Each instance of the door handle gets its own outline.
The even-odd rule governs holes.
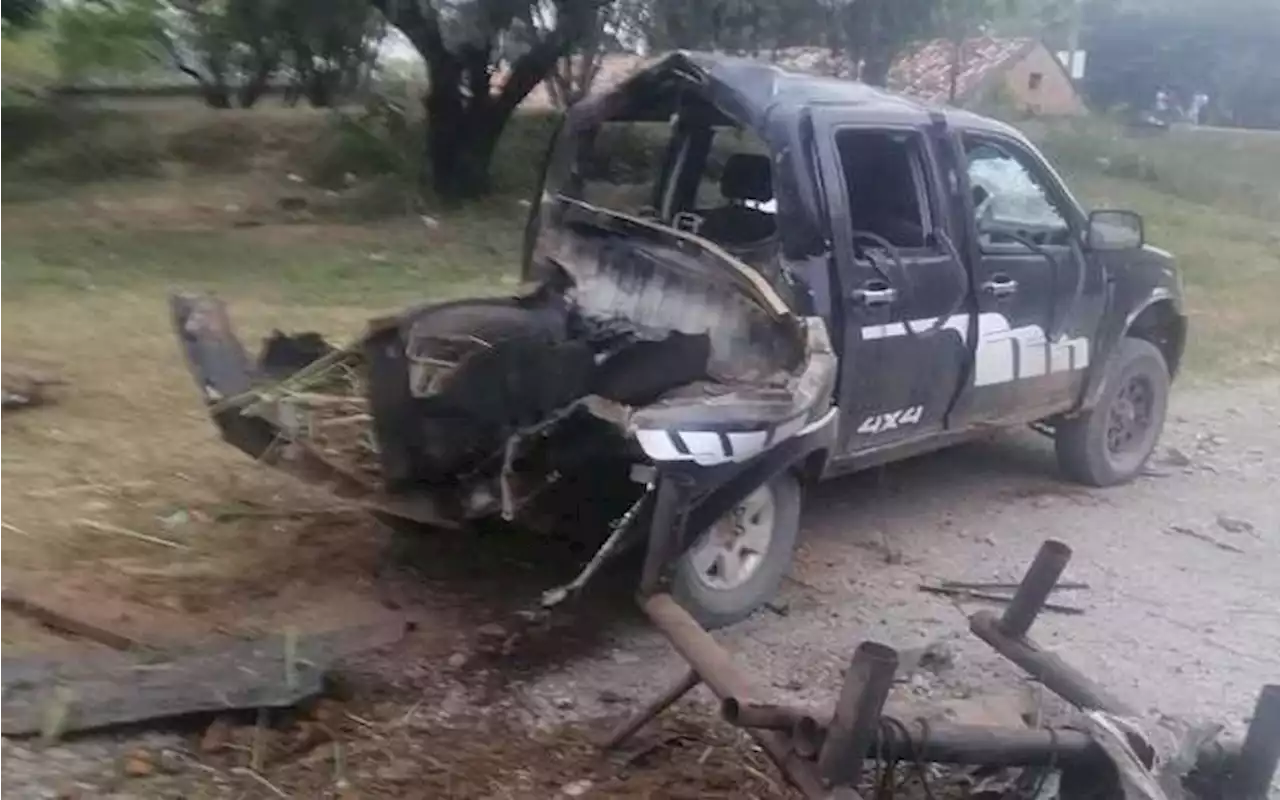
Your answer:
[[[871,281],[852,291],[851,298],[855,304],[870,307],[876,307],[889,305],[896,301],[898,294],[898,290],[881,281]]]
[[[1004,298],[1013,295],[1018,290],[1018,282],[1006,275],[1000,274],[996,274],[989,280],[981,285],[982,290],[996,298]]]

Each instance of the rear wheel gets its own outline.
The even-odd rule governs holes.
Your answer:
[[[1166,415],[1170,381],[1168,369],[1160,350],[1148,341],[1126,337],[1119,344],[1108,365],[1101,396],[1097,405],[1086,413],[1058,424],[1055,430],[1056,451],[1060,467],[1067,476],[1076,481],[1095,486],[1109,486],[1129,481],[1141,471],[1158,441]]]
[[[683,607],[705,627],[714,629],[741,621],[774,596],[791,563],[799,528],[800,504],[800,486],[794,474],[784,473],[758,489],[701,535],[677,563],[671,593]]]

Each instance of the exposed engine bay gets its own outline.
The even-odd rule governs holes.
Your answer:
[[[543,281],[516,297],[461,300],[419,307],[371,323],[368,332],[351,347],[335,351],[315,334],[268,338],[246,389],[234,397],[200,377],[217,410],[256,418],[270,425],[270,439],[307,444],[319,456],[367,479],[379,495],[430,500],[432,516],[455,522],[493,516],[534,523],[535,500],[559,485],[580,498],[585,491],[606,520],[628,509],[643,488],[629,479],[633,465],[672,459],[706,465],[745,460],[800,429],[814,404],[829,392],[835,364],[822,326],[794,316],[748,274],[691,237],[682,239],[647,223],[565,201],[562,226],[541,238],[539,253],[552,267]],[[312,435],[328,423],[311,415],[315,400],[345,394],[368,414],[366,434],[345,445]],[[207,344],[209,299],[176,298],[174,314],[188,345]],[[354,380],[338,380],[330,368],[336,365]]]

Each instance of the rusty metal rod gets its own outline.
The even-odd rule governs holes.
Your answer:
[[[664,571],[674,555],[671,541],[683,539],[690,481],[687,476],[678,472],[659,470],[656,480],[656,496],[653,513],[649,522],[650,527],[638,591],[642,599],[659,591]]]
[[[893,753],[906,760],[951,764],[999,766],[1041,766],[1053,763],[1065,766],[1105,766],[1108,762],[1106,754],[1086,732],[1068,729],[1032,729],[955,724],[936,724],[922,730],[918,722],[905,724],[905,731],[896,725],[882,725],[878,735],[864,752],[862,758],[870,759]],[[826,737],[824,726],[811,727],[811,721],[801,719],[794,734],[795,746],[798,752],[810,751]],[[847,759],[856,760],[852,754],[846,754]]]
[[[773,704],[761,704],[730,697],[724,699],[721,705],[721,713],[724,720],[738,727],[783,731],[789,733],[803,719],[812,717],[809,713],[795,708]]]
[[[738,669],[731,657],[669,594],[660,593],[642,599],[641,604],[647,616],[698,675],[706,686],[721,700],[732,697],[742,700],[758,696],[751,683]],[[792,753],[787,736],[776,731],[748,729],[749,733],[788,779],[806,798],[823,799],[827,793],[811,762],[801,760]]]
[[[898,654],[893,648],[874,642],[863,642],[857,647],[845,676],[832,721],[817,758],[821,776],[832,785],[856,786],[862,771],[862,754],[866,753],[879,734],[880,717],[898,666]]]
[[[599,746],[604,749],[613,749],[632,736],[648,723],[698,685],[701,681],[696,671],[688,668],[678,681],[618,726],[599,742]]]
[[[1080,708],[1099,710],[1121,716],[1135,716],[1134,712],[1107,691],[1052,652],[1043,650],[1035,643],[1024,638],[1011,636],[1005,632],[1000,619],[988,610],[975,612],[970,618],[970,628],[973,633],[1059,696]]]
[[[1262,800],[1266,798],[1280,762],[1280,684],[1270,684],[1264,686],[1256,702],[1253,714],[1232,775],[1226,796],[1232,800]]]
[[[1008,637],[1024,638],[1048,599],[1071,557],[1072,551],[1066,544],[1053,539],[1044,541],[1016,590],[1000,621],[1001,628]]]

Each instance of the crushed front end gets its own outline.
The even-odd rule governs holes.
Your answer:
[[[355,344],[335,350],[316,335],[272,335],[254,363],[232,333],[225,309],[213,298],[178,296],[171,305],[189,365],[226,439],[252,456],[326,484],[384,514],[452,528],[491,517],[604,542],[582,579],[603,559],[661,527],[677,532],[650,542],[649,558],[674,559],[713,523],[779,473],[816,467],[834,442],[836,361],[823,319],[796,313],[779,269],[779,223],[762,207],[772,201],[769,154],[736,152],[718,169],[709,155],[713,130],[739,129],[698,92],[692,62],[678,57],[639,75],[609,96],[581,104],[559,134],[530,221],[524,267],[527,288],[516,296],[471,299],[419,306],[371,323]],[[640,177],[656,207],[639,210],[607,206],[583,185],[593,158],[611,170],[620,162],[599,155],[600,125],[610,115],[649,114],[655,98],[674,108],[657,173]],[[723,206],[703,211],[693,204],[718,179]],[[673,475],[681,488],[678,508],[662,501],[664,479]],[[687,155],[700,141],[702,156]]]

